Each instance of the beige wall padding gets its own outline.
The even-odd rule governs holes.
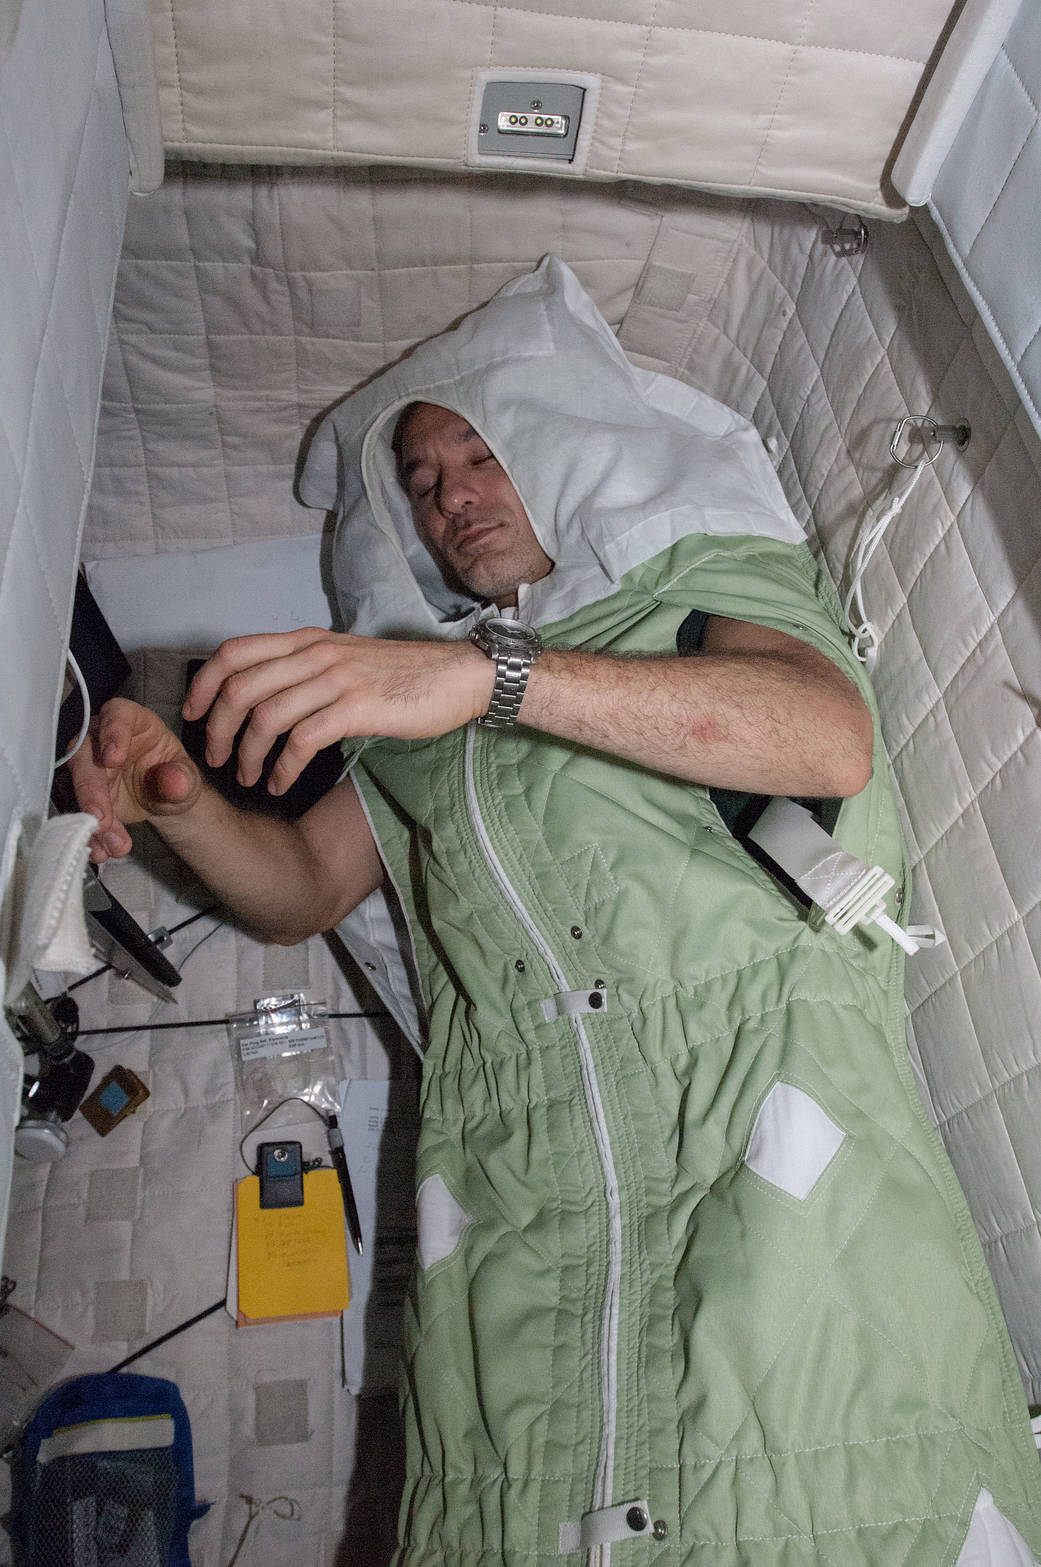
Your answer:
[[[477,73],[527,70],[595,76],[599,94],[584,176],[598,180],[637,179],[732,192],[810,199],[891,216],[905,211],[886,176],[909,114],[952,11],[951,0],[881,0],[852,7],[847,0],[702,0],[694,6],[681,0],[532,0],[506,5],[494,0],[394,0],[350,5],[318,0],[258,5],[254,0],[152,0],[165,143],[170,153],[217,162],[328,163],[388,162],[459,170],[469,163],[468,136],[480,103]]]

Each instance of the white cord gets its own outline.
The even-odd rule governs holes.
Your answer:
[[[75,742],[70,749],[54,766],[55,771],[70,761],[82,746],[86,737],[91,717],[91,707],[89,694],[83,674],[70,648],[66,654],[67,662],[77,682],[81,696],[83,708],[83,715],[79,732]]]
[[[914,468],[909,481],[902,491],[893,496],[885,510],[880,515],[869,507],[851,555],[852,577],[843,605],[853,640],[854,656],[871,671],[875,666],[880,635],[868,617],[863,598],[863,579],[868,565],[887,528],[903,508],[924,469],[930,465],[930,459],[922,459]]]

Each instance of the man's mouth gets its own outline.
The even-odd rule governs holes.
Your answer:
[[[459,555],[471,555],[477,552],[487,537],[494,533],[500,525],[494,522],[481,522],[472,524],[457,533],[454,537],[452,543],[453,550]]]

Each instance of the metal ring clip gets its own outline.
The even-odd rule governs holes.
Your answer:
[[[939,425],[929,416],[905,416],[896,427],[890,443],[890,454],[899,465],[910,469],[917,468],[922,460],[930,466],[936,461],[944,444],[953,442],[959,451],[965,450],[971,436],[971,427],[965,422],[954,425]],[[901,438],[908,426],[913,426],[920,432],[925,454],[917,461],[909,461],[899,456],[898,449]],[[934,448],[930,454],[930,445]]]

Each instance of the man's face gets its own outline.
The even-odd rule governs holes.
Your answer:
[[[554,564],[539,545],[520,499],[492,451],[462,417],[437,405],[419,403],[405,413],[398,441],[400,479],[407,495],[417,533],[450,584],[461,585],[478,598],[493,600],[501,607],[515,604],[518,584],[535,582],[548,574]]]

